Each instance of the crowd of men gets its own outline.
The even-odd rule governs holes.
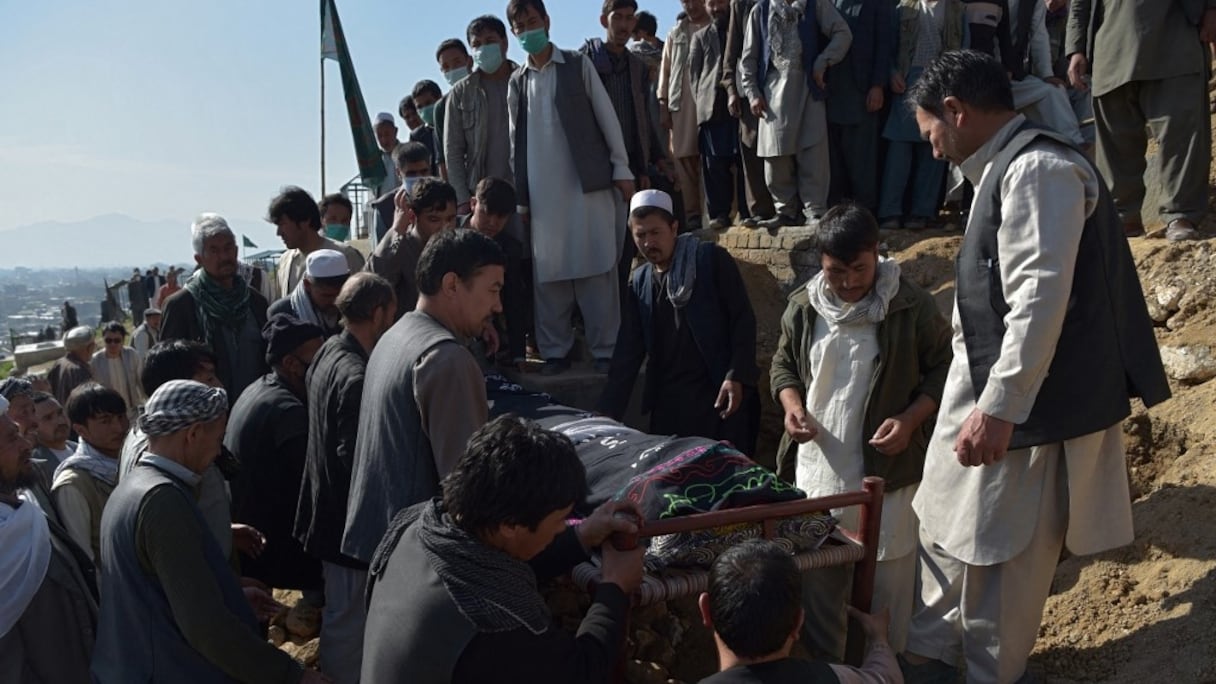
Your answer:
[[[1164,2],[903,0],[691,0],[665,43],[633,0],[603,2],[603,36],[566,51],[549,42],[550,18],[541,0],[510,0],[505,20],[483,15],[435,52],[450,91],[423,80],[398,108],[412,133],[400,144],[392,115],[377,116],[376,135],[397,173],[365,208],[377,239],[367,259],[349,244],[353,205],[286,186],[266,212],[287,247],[276,274],[282,298],[272,303],[242,275],[234,233],[220,214],[201,214],[190,227],[197,269],[158,309],[146,308],[131,348],[122,323],[104,325],[100,352],[90,327],[70,327],[45,391],[18,377],[0,384],[0,681],[242,681],[608,681],[642,570],[641,552],[608,544],[614,532],[637,533],[628,503],[609,502],[575,525],[566,520],[588,493],[584,470],[569,439],[511,415],[490,420],[483,369],[496,361],[521,370],[538,354],[546,374],[566,371],[579,331],[605,384],[597,410],[621,418],[644,365],[642,401],[652,432],[726,440],[754,455],[760,423],[755,317],[734,259],[687,228],[729,226],[731,211],[771,229],[813,221],[822,269],[790,294],[769,375],[785,420],[776,471],[813,498],[857,489],[866,475],[886,479],[873,608],[886,618],[855,613],[871,644],[862,668],[842,667],[850,573],[833,567],[799,575],[787,554],[762,542],[732,549],[714,564],[700,612],[715,634],[721,671],[707,682],[876,681],[1021,681],[1061,550],[1093,554],[1133,539],[1121,425],[1135,396],[1151,407],[1170,396],[1126,238],[1141,232],[1143,149],[1131,150],[1128,130],[1150,124],[1162,143],[1163,217],[1172,240],[1193,237],[1207,199],[1190,196],[1209,159],[1208,128],[1168,126],[1175,100],[1203,87],[1208,41],[1216,38],[1216,9],[1203,0]],[[952,320],[880,250],[882,225],[915,228],[936,216],[948,171],[972,189]],[[278,610],[270,589],[296,589],[321,610],[320,672],[305,669],[263,638],[264,622]],[[604,576],[576,638],[554,625],[536,584],[599,552]],[[1092,160],[1076,113],[1094,92],[1096,158]],[[1051,54],[1047,22],[1067,20],[1064,47]],[[508,60],[508,28],[527,56],[519,65]],[[799,640],[818,661],[789,658]]]

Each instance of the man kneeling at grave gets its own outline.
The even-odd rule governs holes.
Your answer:
[[[729,549],[717,558],[711,568],[708,591],[700,595],[699,606],[704,624],[713,630],[719,659],[720,672],[701,680],[701,684],[900,684],[904,681],[887,638],[888,612],[877,617],[849,608],[850,615],[860,623],[870,645],[866,660],[860,668],[805,660],[789,657],[805,617],[801,597],[803,584],[792,556],[771,540],[749,540]]]
[[[617,510],[631,510],[627,504],[606,503],[575,527],[565,520],[587,494],[585,471],[569,438],[510,415],[495,419],[474,433],[463,456],[442,483],[442,497],[403,510],[393,521],[372,560],[369,575],[369,609],[366,623],[361,681],[368,682],[408,681],[414,684],[465,684],[485,682],[586,683],[607,682],[621,644],[632,592],[642,579],[642,550],[620,551],[604,541],[614,532],[636,533],[636,526]],[[567,572],[602,543],[602,580],[576,637],[555,626],[536,582]]]

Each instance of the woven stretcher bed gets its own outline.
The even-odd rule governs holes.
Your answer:
[[[854,568],[850,605],[866,613],[871,609],[884,484],[882,478],[866,477],[862,490],[826,497],[740,507],[644,523],[637,537],[642,538],[717,528],[744,523],[759,525],[763,538],[773,538],[777,520],[852,506],[861,506],[858,530],[837,529],[819,548],[795,553],[794,559],[800,570],[852,564]],[[646,573],[641,586],[633,594],[633,605],[642,606],[668,600],[697,595],[706,589],[708,582],[708,568],[684,569],[668,568],[656,574]],[[571,574],[575,584],[591,592],[601,578],[599,566],[592,562],[577,565]],[[850,622],[845,660],[859,666],[864,655],[865,639],[856,625]],[[637,543],[637,539],[620,539],[613,542],[623,546]]]

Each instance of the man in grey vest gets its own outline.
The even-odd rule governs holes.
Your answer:
[[[147,403],[139,426],[148,439],[148,450],[112,494],[102,524],[102,594],[123,600],[103,602],[92,666],[93,681],[103,683],[151,681],[325,682],[326,678],[302,667],[259,635],[258,619],[275,614],[274,601],[261,602],[258,617],[211,534],[194,499],[202,474],[218,456],[225,429],[228,404],[226,391],[191,380],[172,380],[157,389]]]
[[[545,365],[541,373],[558,374],[569,368],[568,355],[576,342],[571,318],[576,304],[582,313],[587,345],[595,361],[596,372],[607,373],[620,322],[620,285],[615,276],[624,238],[625,206],[634,192],[634,179],[616,111],[590,60],[578,52],[558,49],[549,39],[550,20],[542,0],[512,0],[506,9],[511,28],[529,57],[510,79],[508,100],[512,137],[512,152],[520,215],[531,224],[536,340]]]
[[[442,487],[442,498],[401,511],[378,548],[370,570],[370,595],[361,680],[365,682],[410,682],[414,684],[468,684],[494,681],[513,682],[606,684],[615,667],[629,607],[629,596],[642,580],[641,550],[622,551],[605,542],[613,532],[634,533],[637,526],[614,513],[633,510],[631,503],[611,502],[602,505],[576,527],[567,527],[566,519],[587,494],[586,474],[570,439],[525,420],[503,415],[476,432]],[[536,582],[568,571],[597,547],[602,547],[602,576],[592,604],[576,638],[555,625]]]
[[[495,313],[501,313],[500,293],[505,275],[505,255],[492,239],[469,229],[445,230],[429,240],[417,263],[418,306],[393,325],[370,354],[365,375],[341,554],[367,564],[393,518],[401,509],[436,496],[442,479],[462,455],[469,436],[487,421],[488,406],[483,375],[465,340],[480,335]]]
[[[958,261],[952,360],[914,509],[920,518],[921,591],[915,606],[906,652],[908,681],[944,681],[964,659],[969,682],[1016,682],[1024,673],[1062,546],[1077,554],[1091,554],[1132,542],[1133,532],[1121,423],[1130,413],[1130,397],[1140,397],[1149,408],[1170,396],[1134,263],[1114,205],[1099,175],[1076,147],[1061,134],[1033,126],[1014,111],[1012,90],[1004,67],[988,54],[953,50],[936,59],[909,91],[920,132],[933,145],[935,156],[956,163],[977,189]]]
[[[1207,209],[1211,142],[1207,88],[1209,54],[1207,44],[1216,41],[1216,4],[1210,0],[1072,0],[1069,10],[1065,53],[1070,56],[1069,79],[1074,88],[1086,89],[1085,76],[1091,66],[1097,142],[1097,166],[1109,185],[1128,237],[1143,235],[1142,206],[1145,197],[1146,125],[1160,146],[1157,158],[1161,188],[1161,206],[1157,208],[1171,241],[1199,239],[1197,228]]]

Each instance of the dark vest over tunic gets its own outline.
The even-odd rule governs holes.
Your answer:
[[[156,579],[148,575],[138,560],[136,528],[143,502],[149,493],[160,487],[177,487],[190,501],[195,497],[185,484],[153,466],[140,466],[126,475],[109,499],[102,521],[102,534],[107,543],[102,546],[101,567],[103,605],[93,663],[94,680],[102,682],[229,682],[234,681],[187,642],[177,624],[167,597]],[[258,630],[258,624],[215,539],[210,534],[201,534],[203,555],[223,596],[224,605],[253,631]],[[209,529],[201,513],[194,507],[199,530]]]
[[[369,360],[366,372],[346,524],[342,542],[342,553],[365,563],[370,561],[391,520],[402,509],[438,495],[439,476],[430,440],[423,429],[422,418],[414,394],[414,372],[417,361],[428,351],[441,343],[458,344],[451,332],[425,313],[414,311],[404,315],[381,339]]]
[[[1090,170],[1099,180],[1099,201],[1085,224],[1081,238],[1071,295],[1054,357],[1029,418],[1014,429],[1010,450],[1063,441],[1104,430],[1130,415],[1130,397],[1140,397],[1149,408],[1171,396],[1135,266],[1110,194],[1097,172]],[[976,193],[970,222],[957,259],[957,305],[965,339],[973,386],[977,400],[986,386],[991,369],[999,357],[1005,330],[1004,318],[1011,310],[1003,294],[997,237],[1001,226],[1001,183],[1010,165],[1032,142],[1044,138],[1062,146],[1076,149],[1067,139],[1057,133],[1026,124],[992,161]]]
[[[585,194],[611,188],[613,183],[611,157],[611,152],[597,119],[583,79],[582,59],[586,59],[580,52],[560,50],[566,62],[554,62],[552,68],[556,69],[556,105],[562,126]],[[515,178],[519,206],[530,205],[527,132],[528,124],[528,99],[526,79],[533,75],[525,63],[511,77],[519,101],[516,110],[514,141]]]
[[[375,586],[384,588],[374,593],[369,606],[366,624],[361,682],[409,682],[413,684],[446,684],[450,682],[460,656],[477,633],[473,624],[462,614],[431,564],[418,537],[419,524],[408,526],[402,534],[381,575],[374,579]]]

